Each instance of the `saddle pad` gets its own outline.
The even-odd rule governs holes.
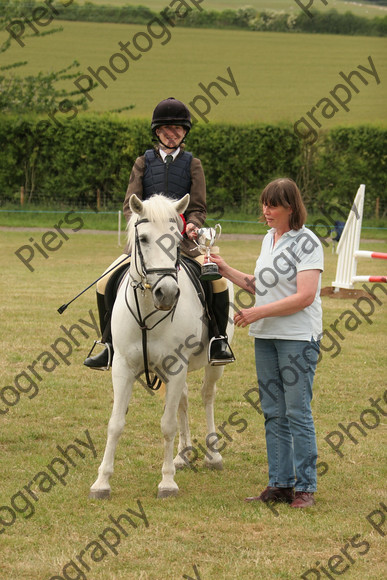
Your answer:
[[[130,265],[131,264],[125,263],[115,270],[110,277],[107,283],[105,290],[105,305],[108,311],[111,312],[115,301],[118,290],[125,276],[129,269]]]

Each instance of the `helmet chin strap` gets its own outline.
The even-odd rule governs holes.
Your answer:
[[[175,150],[179,148],[184,141],[185,137],[181,140],[179,144],[173,147],[171,147],[167,145],[161,140],[159,136],[155,136],[157,137],[157,141],[165,148],[171,150]]]
[[[170,147],[164,143],[163,142],[157,133],[155,131],[153,140],[156,141],[156,140],[165,148],[170,150],[174,150],[178,149],[185,140],[186,134],[185,134],[183,138],[179,143],[179,144],[173,147]]]

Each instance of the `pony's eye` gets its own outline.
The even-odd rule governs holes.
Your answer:
[[[139,240],[141,244],[147,244],[149,241],[148,236],[144,234],[143,234],[139,236]]]

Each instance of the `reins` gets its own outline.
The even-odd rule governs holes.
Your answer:
[[[172,276],[177,283],[177,274],[180,263],[180,248],[178,247],[177,257],[174,268],[147,268],[144,259],[138,234],[137,225],[150,222],[147,218],[142,218],[135,223],[135,242],[134,263],[136,271],[140,278],[139,281],[133,279],[130,274],[127,280],[125,291],[125,301],[128,309],[134,318],[142,332],[142,342],[144,365],[144,371],[146,379],[147,387],[153,390],[157,390],[161,387],[162,381],[156,374],[152,380],[150,376],[149,369],[147,342],[147,332],[152,330],[169,316],[173,319],[180,293],[180,289],[178,289],[177,298],[173,307],[162,317],[151,326],[147,325],[149,318],[161,310],[155,309],[144,317],[142,316],[138,294],[139,289],[144,296],[145,290],[154,290],[164,277]],[[135,313],[129,303],[127,294],[129,283],[133,289],[135,300],[137,313]],[[153,286],[149,283],[147,277],[150,273],[160,275],[160,277]],[[137,257],[139,257],[140,265],[140,271],[138,266]],[[175,222],[172,218],[170,221]]]

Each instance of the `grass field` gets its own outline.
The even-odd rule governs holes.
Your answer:
[[[104,450],[112,397],[110,373],[93,373],[81,365],[96,334],[86,326],[87,338],[79,334],[79,346],[73,348],[68,367],[63,361],[49,373],[36,366],[43,380],[37,381],[39,391],[33,398],[23,382],[24,390],[8,412],[1,415],[0,466],[1,466],[0,521],[11,521],[12,513],[17,515],[1,536],[0,578],[5,580],[295,580],[315,565],[340,572],[347,566],[345,577],[352,580],[380,580],[386,577],[384,536],[386,526],[379,502],[385,501],[385,402],[386,296],[381,288],[368,322],[361,316],[361,324],[352,332],[341,324],[340,354],[325,352],[317,371],[313,407],[318,436],[320,471],[316,508],[297,514],[285,505],[273,511],[264,506],[244,504],[244,497],[260,491],[267,484],[263,418],[244,400],[243,393],[256,385],[252,344],[246,329],[237,329],[233,347],[238,361],[227,369],[219,385],[215,416],[216,426],[226,422],[233,412],[244,418],[248,428],[238,434],[239,427],[227,427],[231,439],[223,451],[224,472],[209,472],[202,466],[201,452],[196,471],[178,472],[179,498],[156,500],[163,452],[159,425],[163,402],[159,396],[150,397],[141,386],[136,387],[127,419],[127,425],[117,451],[111,502],[91,501],[86,499]],[[37,253],[32,273],[13,254],[32,237],[39,242],[38,233],[0,232],[1,300],[1,387],[8,386],[60,337],[67,328],[81,320],[91,321],[89,311],[96,313],[92,289],[61,316],[55,311],[99,274],[119,252],[115,235],[74,234],[48,260]],[[138,528],[126,525],[115,554],[107,547],[104,554],[94,543],[112,522],[128,509],[139,511],[139,500],[148,520],[149,527],[139,517],[132,517]],[[222,254],[237,268],[252,272],[261,241],[221,241]],[[80,444],[83,458],[71,452],[75,466],[71,465],[63,486],[46,468],[75,439],[86,442],[87,429],[97,456]],[[193,374],[190,382],[191,435],[203,444],[206,427],[200,399],[200,373]],[[346,310],[355,313],[356,299],[337,300],[323,297],[325,329]],[[324,438],[355,420],[363,428],[363,434],[352,426],[356,444],[343,434],[342,457],[333,451]],[[332,285],[337,260],[328,247],[322,286]],[[383,262],[360,261],[359,273],[385,273]],[[387,243],[362,242],[361,248],[387,251]],[[364,414],[372,397],[382,410]],[[385,528],[376,530],[367,517]],[[79,563],[82,575],[70,563]],[[30,499],[32,509],[20,493]],[[89,568],[80,565],[78,555]]]
[[[214,10],[237,9],[243,6],[251,6],[260,11],[267,10],[271,10],[284,11],[290,13],[295,12],[300,9],[294,1],[290,0],[247,0],[245,3],[237,0],[205,0],[202,5],[205,10]],[[339,12],[343,12],[350,11],[357,15],[368,17],[381,16],[386,14],[386,7],[382,7],[375,5],[365,3],[342,0],[329,0],[328,5],[325,9],[335,9]],[[151,0],[153,1],[128,0],[93,0],[93,4],[136,5],[140,4],[148,6],[153,10],[160,10],[172,3],[167,0]],[[316,10],[323,11],[325,8],[323,3],[315,0],[314,5]],[[80,4],[88,0],[77,0]],[[306,1],[303,5],[307,5]]]
[[[366,37],[357,37],[187,29],[174,29],[170,41],[163,46],[167,39],[155,40],[151,49],[136,61],[132,60],[126,73],[118,74],[116,80],[103,73],[107,88],[98,86],[92,94],[91,110],[106,111],[133,104],[135,108],[122,114],[132,118],[148,118],[156,103],[162,98],[173,95],[190,105],[194,115],[199,119],[197,111],[205,112],[208,108],[207,120],[243,123],[252,121],[271,122],[286,121],[295,122],[303,116],[341,82],[340,71],[348,74],[359,66],[369,68],[370,55],[380,79],[379,85],[369,73],[365,85],[355,77],[359,93],[353,91],[347,112],[340,106],[330,119],[322,117],[320,108],[316,114],[324,130],[336,125],[365,123],[384,124],[387,95],[387,84],[384,79],[387,62],[387,39]],[[27,38],[24,49],[16,44],[2,57],[4,64],[22,60],[28,60],[28,66],[19,70],[25,74],[56,70],[68,65],[75,59],[80,62],[82,74],[108,64],[110,57],[120,49],[117,43],[129,41],[145,27],[130,25],[63,22],[64,32],[40,38]],[[206,87],[216,80],[226,93],[213,86],[212,91],[217,104],[207,98],[200,83]],[[238,90],[217,78],[221,77],[230,83],[229,68],[232,72]],[[82,87],[88,83],[83,79]]]

